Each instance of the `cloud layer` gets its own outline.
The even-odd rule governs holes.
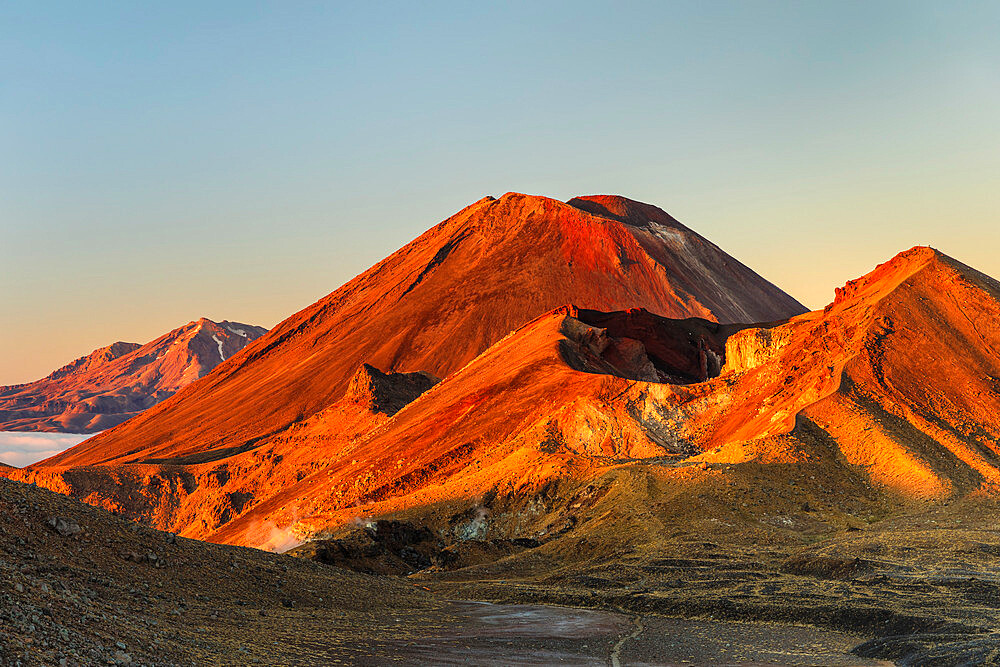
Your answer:
[[[22,467],[52,456],[96,434],[49,433],[0,431],[0,462],[17,467]]]

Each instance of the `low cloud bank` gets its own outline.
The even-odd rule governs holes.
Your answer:
[[[97,434],[50,433],[30,432],[0,431],[0,462],[17,467],[23,467],[54,455]]]

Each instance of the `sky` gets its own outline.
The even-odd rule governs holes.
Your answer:
[[[656,204],[814,309],[832,300],[834,288],[912,245],[929,245],[1000,278],[1000,4],[961,2],[534,2],[518,3],[181,2],[3,2],[0,11],[0,385],[30,381],[117,339],[142,343],[200,316],[271,326],[326,294],[444,218],[484,196],[513,191],[557,197],[613,193]]]
[[[50,457],[91,437],[94,434],[53,433],[43,432],[22,432],[0,431],[0,462],[16,467],[22,467]]]

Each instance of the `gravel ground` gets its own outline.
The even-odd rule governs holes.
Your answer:
[[[370,652],[385,642],[410,640],[452,623],[444,604],[411,583],[389,577],[373,577],[262,551],[198,542],[147,528],[46,490],[0,479],[0,515],[5,523],[0,533],[0,665],[146,664],[330,664],[355,662],[359,653]]]

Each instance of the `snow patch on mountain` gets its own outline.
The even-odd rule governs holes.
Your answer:
[[[214,334],[212,334],[212,338],[216,343],[218,347],[219,356],[222,361],[225,361],[225,357],[223,351],[223,342]]]

